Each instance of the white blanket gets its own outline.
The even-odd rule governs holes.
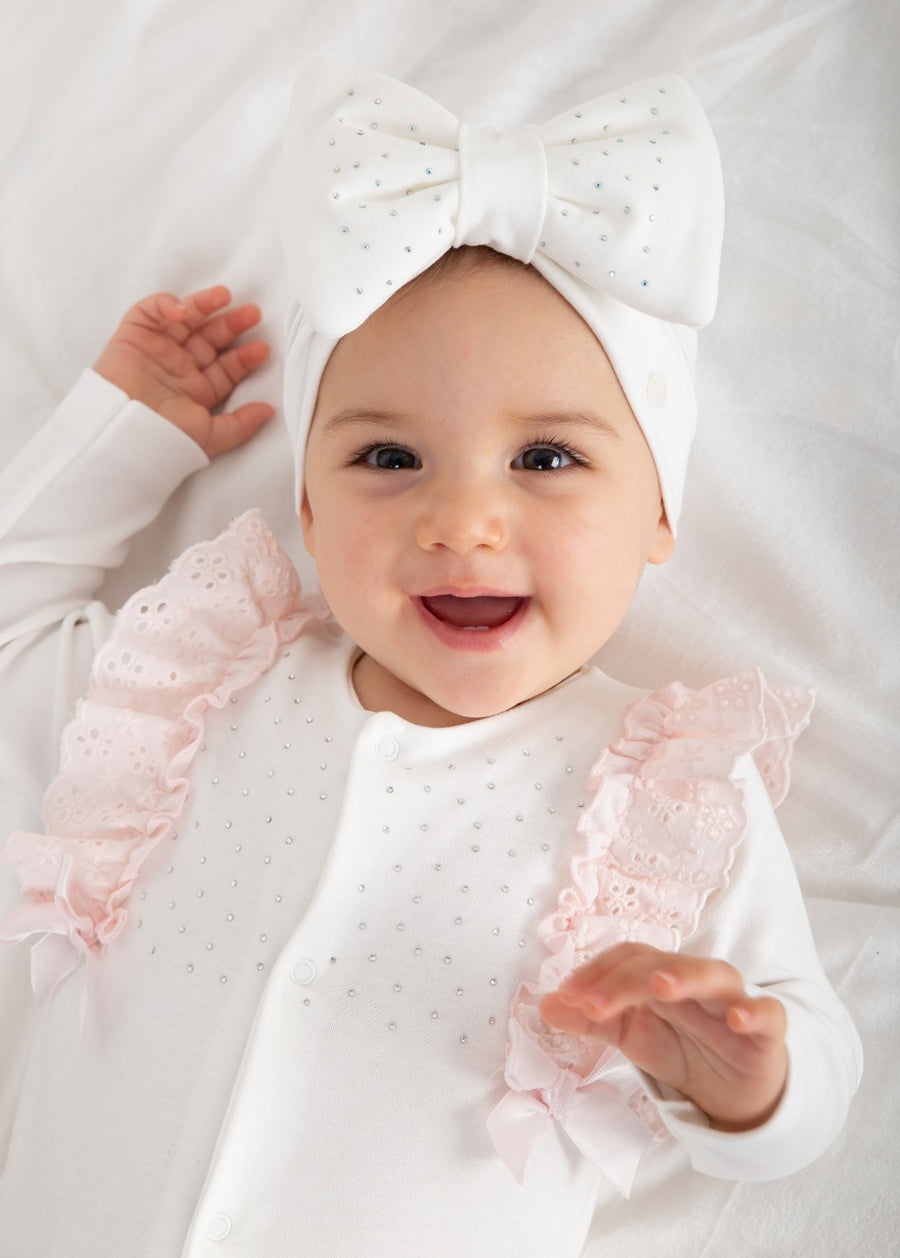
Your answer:
[[[866,1051],[866,1074],[842,1140],[813,1167],[787,1181],[744,1187],[691,1174],[660,1187],[647,1183],[606,1222],[622,1252],[665,1258],[732,1258],[736,1255],[886,1256],[897,1252],[900,1112],[891,1050],[898,1044],[898,701],[898,429],[892,415],[896,366],[900,10],[882,0],[793,0],[791,4],[737,0],[349,0],[341,5],[298,0],[4,0],[0,24],[0,458],[4,463],[40,425],[134,300],[159,288],[181,293],[221,281],[262,306],[276,353],[263,374],[237,395],[278,401],[284,291],[277,234],[277,159],[292,77],[305,54],[320,53],[366,62],[430,92],[470,123],[540,121],[581,100],[665,69],[687,76],[707,110],[721,147],[726,179],[727,221],[719,316],[701,339],[701,419],[675,560],[650,574],[635,607],[601,661],[614,676],[648,687],[678,678],[695,686],[758,663],[774,683],[803,683],[819,691],[818,711],[795,756],[794,788],[780,815],[806,893],[823,962],[858,1025]],[[276,421],[247,448],[192,479],[139,539],[104,593],[112,605],[162,572],[176,552],[258,503],[307,578],[312,575],[292,520],[288,442]],[[12,1085],[29,1015],[23,949],[2,958],[6,1076]],[[36,823],[36,805],[11,783],[2,787],[3,829]],[[584,1252],[601,1258],[605,1237],[597,1234]]]

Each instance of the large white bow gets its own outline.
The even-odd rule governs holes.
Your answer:
[[[581,282],[655,318],[698,328],[708,322],[715,309],[723,219],[721,169],[711,128],[689,85],[676,75],[646,80],[598,97],[539,126],[526,126],[510,135],[470,127],[426,95],[379,72],[315,59],[300,70],[288,120],[282,188],[282,233],[289,274],[301,307],[319,333],[338,338],[358,326],[395,292],[453,246],[485,244],[544,270],[558,266]]]

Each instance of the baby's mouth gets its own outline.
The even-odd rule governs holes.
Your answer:
[[[439,621],[451,628],[474,631],[486,631],[498,628],[513,617],[526,600],[520,596],[478,596],[466,597],[446,594],[422,597],[421,601],[426,610]]]

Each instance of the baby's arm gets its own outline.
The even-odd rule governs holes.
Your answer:
[[[244,442],[273,411],[263,403],[250,403],[220,417],[210,412],[227,400],[233,386],[267,357],[268,349],[260,340],[237,346],[235,337],[258,321],[259,311],[251,305],[223,314],[229,291],[219,286],[180,303],[168,296],[146,299],[129,312],[97,363],[101,373],[86,371],[49,420],[0,474],[0,777],[21,793],[27,811],[16,814],[20,826],[36,825],[35,808],[56,765],[60,733],[86,683],[92,657],[108,634],[113,615],[95,596],[108,571],[124,562],[131,538],[150,523],[185,477],[208,465],[210,456]],[[170,556],[159,556],[161,570]]]
[[[767,1180],[791,1174],[812,1162],[837,1138],[862,1071],[862,1050],[850,1017],[827,979],[816,951],[796,873],[766,791],[750,756],[738,762],[735,778],[743,782],[749,824],[746,836],[737,849],[726,887],[710,898],[696,930],[677,955],[692,970],[697,960],[704,975],[708,958],[726,958],[740,977],[738,986],[726,968],[714,1011],[724,1043],[732,1035],[729,1070],[736,1073],[741,1096],[750,1102],[746,1113],[720,1110],[716,1095],[720,1063],[703,1052],[699,1035],[690,1035],[711,1090],[690,1102],[682,1088],[694,1085],[669,1074],[665,1062],[655,1062],[662,1075],[643,1068],[646,1086],[658,1103],[663,1121],[685,1148],[696,1170],[735,1180]],[[662,1024],[675,1016],[679,993],[649,975],[670,970],[675,957],[641,949],[646,965],[636,986],[644,985],[646,1001],[617,997],[619,1008],[636,1012],[649,1003]],[[759,1114],[752,1111],[754,1093],[741,1076],[748,1065],[776,1070],[765,1087],[775,1092],[782,1049],[786,1052],[787,1076],[783,1092],[767,1120],[763,1096]],[[745,1029],[751,1045],[740,1048],[743,1032],[734,1032],[725,1020],[731,1005],[775,1022],[775,1038],[756,1047],[752,1042],[758,1030]],[[546,1015],[549,1021],[574,1007],[547,997]],[[659,1058],[671,1042],[668,1029],[659,1025],[663,1041],[652,1050]],[[786,1027],[782,1036],[779,1014],[768,1001],[783,1005]],[[718,986],[718,961],[708,973]],[[685,1031],[671,1033],[677,1044]],[[674,1087],[660,1076],[675,1077]],[[607,1005],[604,1016],[617,1007]],[[577,978],[575,988],[586,986]]]

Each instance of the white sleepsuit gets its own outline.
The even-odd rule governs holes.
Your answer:
[[[59,724],[84,685],[89,656],[105,642],[110,677],[135,696],[160,658],[157,688],[216,697],[192,710],[192,747],[172,750],[162,709],[85,718],[68,748],[81,767],[81,795],[53,802],[55,817],[114,835],[104,764],[128,765],[130,807],[150,818],[142,861],[117,910],[115,937],[62,978],[40,1013],[0,1191],[0,1258],[248,1258],[563,1257],[579,1254],[594,1210],[629,1207],[554,1118],[533,1145],[523,1186],[496,1153],[485,1123],[509,1089],[504,1077],[510,1002],[520,982],[536,980],[548,952],[539,925],[551,914],[584,842],[578,823],[592,805],[591,765],[621,731],[624,710],[644,695],[588,666],[544,696],[498,716],[445,729],[428,729],[360,708],[349,678],[355,650],[333,623],[313,616],[302,630],[275,606],[290,578],[277,554],[260,577],[267,530],[252,516],[181,561],[176,573],[129,607],[117,629],[92,595],[135,531],[152,519],[180,479],[206,462],[187,437],[89,372],[9,472],[0,497],[2,768],[32,793],[51,777],[47,713]],[[730,756],[749,822],[722,887],[710,894],[687,950],[728,958],[750,983],[776,992],[788,1005],[791,1070],[787,1095],[770,1123],[740,1136],[712,1131],[696,1108],[628,1068],[699,1171],[737,1178],[768,1179],[802,1167],[835,1138],[859,1075],[859,1040],[816,959],[795,875],[747,745]],[[78,956],[59,935],[44,959],[57,978]],[[608,884],[627,918],[632,887]],[[24,700],[39,686],[45,698],[33,722]],[[611,1129],[626,1102],[613,1092],[607,1101]],[[192,599],[194,569],[214,595]],[[243,616],[253,632],[221,645]],[[205,622],[198,638],[188,636],[189,614]],[[652,1141],[639,1177],[666,1142]]]

